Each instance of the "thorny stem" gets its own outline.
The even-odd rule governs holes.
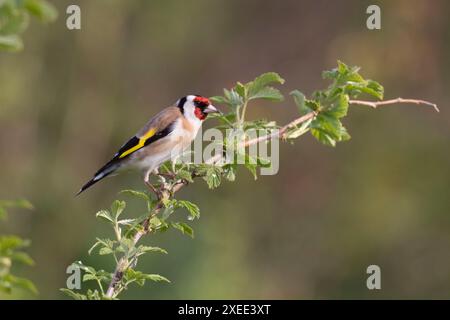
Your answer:
[[[440,111],[436,104],[424,100],[408,99],[404,99],[399,97],[399,98],[389,100],[379,101],[370,101],[354,100],[350,100],[349,103],[351,104],[368,106],[374,108],[385,105],[400,104],[398,103],[410,104],[423,105],[430,106],[434,108],[436,112],[440,112]]]
[[[143,236],[154,231],[150,227],[150,219],[159,213],[159,212],[164,205],[163,200],[163,195],[165,191],[169,193],[172,196],[183,187],[189,183],[184,180],[179,180],[174,183],[169,190],[161,190],[156,191],[154,187],[151,188],[155,193],[157,197],[157,203],[147,219],[142,222],[142,229],[137,231],[133,238],[133,244],[136,245]],[[313,111],[302,116],[294,120],[277,130],[267,135],[242,142],[243,146],[245,147],[273,139],[285,139],[288,130],[297,126],[317,116],[317,112]],[[374,108],[381,106],[397,104],[411,104],[431,106],[438,112],[439,112],[437,105],[427,101],[421,100],[397,98],[389,100],[377,101],[349,100],[349,104],[368,106]],[[123,274],[129,266],[129,264],[126,257],[122,257],[118,262],[108,289],[106,293],[106,297],[110,298],[114,298],[121,292],[117,290],[119,289],[119,285],[123,277]],[[208,159],[205,163],[208,164],[216,164],[224,157],[221,153]],[[200,177],[194,173],[192,178]]]

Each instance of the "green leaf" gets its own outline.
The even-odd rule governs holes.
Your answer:
[[[5,254],[6,252],[21,248],[28,246],[30,242],[27,240],[22,239],[19,237],[13,235],[10,235],[6,236],[0,236],[0,253]]]
[[[318,101],[314,100],[307,100],[309,99],[305,100],[305,106],[309,109],[313,111],[314,111],[318,112],[320,109],[320,103]]]
[[[138,198],[139,198],[146,201],[146,202],[151,201],[151,200],[147,193],[140,191],[133,190],[129,189],[125,190],[123,190],[119,192],[119,194],[123,194]]]
[[[147,280],[153,281],[156,282],[166,282],[170,283],[170,280],[158,274],[143,274],[144,278]]]
[[[115,219],[116,220],[117,220],[123,211],[125,209],[126,205],[125,201],[123,201],[115,200],[112,205],[111,207],[111,211]]]
[[[209,165],[206,170],[205,174],[204,179],[207,183],[208,187],[211,189],[217,188],[220,184],[221,182],[221,175],[223,171],[222,167],[211,165]]]
[[[245,86],[243,84],[239,82],[238,81],[234,89],[243,99],[246,99],[247,94]]]
[[[340,141],[346,141],[351,139],[351,138],[350,134],[349,134],[344,126],[341,126],[341,129],[340,136],[341,137]]]
[[[144,285],[146,280],[154,281],[157,282],[161,281],[170,282],[168,279],[160,275],[156,274],[145,274],[139,271],[133,270],[132,268],[128,268],[125,272],[124,275],[124,279],[126,283],[130,283],[135,282],[139,285],[142,286]]]
[[[225,177],[227,180],[232,182],[235,181],[236,177],[236,165],[232,164],[227,164],[223,166]]]
[[[224,95],[226,99],[226,103],[232,107],[235,108],[242,105],[244,101],[243,100],[243,99],[234,89],[230,90],[224,89]]]
[[[160,219],[157,217],[156,216],[152,217],[149,221],[150,225],[153,229],[155,229],[161,225],[162,223]]]
[[[283,101],[284,97],[278,89],[271,87],[265,87],[260,90],[256,93],[251,96],[250,96],[248,100],[261,99],[273,101]]]
[[[347,114],[348,109],[349,105],[349,96],[345,94],[341,94],[337,100],[333,103],[331,107],[327,112],[330,115],[335,118],[341,118],[346,116]]]
[[[10,258],[15,261],[28,265],[34,265],[34,261],[27,253],[23,252],[15,252],[11,254]]]
[[[382,100],[384,96],[384,89],[382,85],[377,82],[372,80],[368,80],[367,83],[365,91],[363,90],[365,92],[375,97],[380,100]]]
[[[213,96],[208,99],[214,103],[221,104],[228,104],[228,102],[226,98],[222,96]]]
[[[282,84],[284,83],[284,79],[280,77],[277,73],[272,72],[268,72],[261,75],[256,78],[252,81],[246,84],[247,89],[248,93],[248,99],[256,98],[259,94],[261,97],[261,91],[263,91],[268,85],[273,84]],[[266,92],[264,95],[270,95]],[[273,91],[272,95],[274,95]]]
[[[56,20],[58,13],[54,6],[45,0],[25,0],[25,7],[29,13],[35,16],[41,21],[47,23]]]
[[[108,222],[113,223],[114,223],[114,221],[109,212],[110,211],[105,210],[101,210],[97,212],[96,215],[97,218],[100,218]]]
[[[302,123],[300,127],[296,127],[294,128],[289,130],[286,135],[286,139],[295,139],[299,137],[305,133],[309,130],[310,130],[310,125],[313,120],[314,119],[310,119]]]
[[[92,251],[97,247],[102,244],[101,243],[101,242],[98,241],[96,242],[92,245],[88,251],[88,254],[91,255]]]
[[[246,161],[245,166],[250,172],[256,181],[257,177],[257,166],[256,164],[248,163]]]
[[[321,130],[316,128],[312,128],[311,130],[311,134],[320,142],[326,145],[335,147],[334,146],[336,145],[336,141],[325,132]]]
[[[72,264],[73,265],[79,268],[85,272],[92,274],[95,274],[96,272],[96,270],[92,267],[84,265],[81,261],[77,261]]]
[[[96,238],[97,241],[91,247],[88,251],[88,254],[91,255],[92,251],[99,246],[112,250],[116,241],[115,241],[108,239],[104,239]]]
[[[3,36],[0,35],[0,50],[14,52],[19,51],[23,49],[23,44],[22,40],[19,36],[15,35],[11,35]]]
[[[0,5],[0,35],[17,35],[23,32],[27,27],[29,23],[29,19],[28,15],[24,12],[20,10],[16,10],[7,6],[1,7]]]
[[[97,276],[95,274],[91,274],[87,273],[83,275],[82,281],[85,282],[90,281],[94,281],[92,280],[96,281],[98,280]]]
[[[293,90],[295,91],[291,91],[290,94],[293,98],[295,103],[297,106],[300,114],[304,115],[312,111],[314,111],[313,110],[306,106],[305,101],[306,103],[306,99],[304,94],[298,90]]]
[[[196,218],[198,219],[200,216],[200,211],[199,207],[195,204],[189,201],[185,200],[177,200],[176,203],[176,207],[179,208],[184,208],[188,211],[190,216],[190,220],[192,220]]]
[[[100,293],[99,294],[98,290],[94,290],[88,289],[87,294],[88,301],[89,300],[101,300]]]
[[[182,233],[187,235],[191,237],[192,238],[194,238],[194,232],[192,228],[188,225],[186,223],[180,222],[172,222],[171,225],[176,229],[180,230]]]
[[[106,247],[102,247],[99,251],[99,255],[108,255],[114,253],[114,251],[110,248]]]
[[[326,133],[335,140],[340,140],[341,125],[340,121],[327,112],[322,112],[324,113],[321,113],[315,118],[311,124],[311,127],[316,129],[320,129],[322,131]]]
[[[6,282],[10,283],[11,287],[20,288],[24,289],[33,293],[34,294],[38,294],[38,291],[35,285],[29,280],[25,278],[15,276],[11,274],[8,274],[4,276],[2,280]]]
[[[190,183],[192,183],[193,182],[192,173],[186,170],[179,170],[177,173],[177,178],[185,180]]]
[[[167,254],[167,252],[166,250],[159,247],[150,246],[140,245],[137,249],[137,254],[138,256],[148,252],[153,252]]]
[[[75,300],[87,300],[87,296],[79,293],[77,293],[69,289],[65,288],[60,288],[59,290],[68,296]]]

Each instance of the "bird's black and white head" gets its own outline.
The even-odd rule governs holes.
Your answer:
[[[177,105],[180,109],[182,113],[189,121],[196,122],[201,122],[206,119],[207,115],[210,113],[220,112],[210,103],[209,99],[199,95],[189,95],[182,98],[177,101]]]

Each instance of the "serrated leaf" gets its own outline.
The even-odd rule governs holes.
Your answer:
[[[334,140],[339,140],[340,138],[341,126],[342,126],[339,120],[332,115],[327,112],[323,112],[316,117],[311,124],[311,127],[315,129],[319,129],[324,132],[328,134]]]
[[[127,189],[119,192],[119,194],[123,194],[131,196],[142,199],[143,200],[147,202],[151,200],[147,193],[140,191],[133,190],[129,189]]]
[[[247,94],[246,93],[246,89],[244,85],[242,83],[238,82],[237,83],[234,89],[235,89],[236,92],[244,99],[246,99]]]
[[[114,221],[109,212],[110,211],[105,210],[101,210],[97,212],[96,215],[97,218],[100,218],[108,222],[109,222],[113,223]]]
[[[334,147],[336,145],[336,141],[325,132],[321,130],[316,128],[312,128],[311,130],[311,134],[320,142],[326,145]]]
[[[123,219],[116,222],[120,225],[130,226],[135,224],[136,219]]]
[[[99,251],[99,255],[108,255],[113,253],[113,250],[107,247],[102,247]]]
[[[291,91],[290,94],[293,98],[295,103],[298,108],[300,114],[303,115],[313,111],[313,110],[306,106],[305,101],[306,103],[306,99],[304,94],[298,90],[293,90],[295,91]]]
[[[186,180],[187,182],[191,183],[193,182],[192,173],[186,170],[179,170],[177,173],[177,177],[180,179]]]
[[[159,227],[162,223],[160,219],[158,217],[154,216],[155,217],[152,217],[149,221],[151,227],[155,229],[155,228]]]
[[[144,278],[147,280],[153,281],[156,282],[166,282],[170,283],[170,280],[169,280],[163,276],[162,276],[158,274],[143,274]]]
[[[341,130],[340,135],[341,138],[340,141],[347,141],[351,139],[351,136],[350,135],[344,126],[341,126]]]
[[[265,87],[260,90],[256,93],[249,97],[248,100],[260,99],[272,101],[283,101],[284,97],[278,89],[271,87]]]
[[[115,200],[112,205],[111,208],[111,212],[115,220],[117,220],[122,213],[126,206],[126,205],[125,201]]]
[[[149,252],[153,252],[167,254],[167,252],[166,250],[159,247],[150,246],[140,245],[137,249],[138,255],[140,255]]]
[[[195,218],[197,218],[197,220],[200,216],[200,211],[199,207],[195,204],[189,201],[185,200],[177,200],[176,205],[179,208],[185,208],[189,213],[191,221],[192,220]]]
[[[273,72],[269,72],[261,75],[256,78],[252,81],[246,84],[249,99],[258,95],[264,89],[269,85],[272,84],[282,84],[284,83],[284,79],[280,77],[277,73]]]
[[[94,290],[88,289],[87,294],[87,298],[90,300],[101,300],[100,293],[99,294],[98,290]]]
[[[320,106],[319,102],[315,100],[311,100],[307,99],[306,101],[305,99],[305,106],[309,109],[313,111],[319,111],[320,107]]]
[[[224,95],[226,99],[226,103],[232,107],[235,108],[242,105],[243,103],[243,99],[234,89],[230,90],[224,89]]]
[[[332,117],[339,118],[345,117],[347,114],[348,109],[349,105],[349,99],[348,95],[344,94],[341,94],[338,99],[334,102],[329,110],[327,110],[327,113],[331,115]]]
[[[384,96],[384,87],[380,84],[377,82],[372,80],[368,80],[367,83],[366,89],[370,91],[364,91],[379,99],[380,100],[382,100]]]
[[[84,282],[88,281],[92,281],[92,280],[96,281],[97,279],[96,275],[94,274],[86,273],[88,274],[84,274],[82,280]]]
[[[96,272],[96,270],[92,267],[84,265],[81,261],[77,261],[72,264],[73,265],[88,273],[93,274],[97,273]]]
[[[222,96],[212,96],[214,97],[210,97],[209,100],[215,103],[220,104],[228,104],[228,102],[226,98]]]
[[[68,296],[75,300],[87,300],[87,296],[79,293],[77,293],[69,289],[65,288],[60,288],[59,290]]]
[[[204,179],[207,183],[208,187],[211,189],[217,188],[220,185],[221,181],[221,175],[223,171],[222,167],[212,165],[208,165],[206,169]]]
[[[182,232],[182,233],[187,235],[191,237],[192,239],[194,236],[194,232],[192,228],[188,225],[186,223],[180,222],[172,222],[171,225],[176,229],[177,229]]]
[[[337,61],[338,65],[338,69],[337,69],[340,74],[344,75],[348,73],[349,71],[349,70],[348,66],[344,63],[341,61],[339,60]]]
[[[232,182],[235,181],[236,177],[236,165],[234,164],[227,164],[223,166],[224,171],[224,175],[227,180]]]
[[[292,129],[289,130],[286,135],[286,139],[295,139],[299,137],[309,131],[311,122],[314,120],[312,119],[310,119],[302,123],[300,127],[296,127]]]

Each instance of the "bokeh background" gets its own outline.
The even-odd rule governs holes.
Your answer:
[[[430,99],[441,107],[440,115],[424,107],[401,105],[374,110],[353,106],[345,122],[353,138],[335,148],[324,147],[307,135],[293,145],[281,144],[280,173],[255,180],[243,169],[236,183],[226,183],[212,192],[201,182],[184,189],[177,197],[198,202],[203,216],[193,224],[197,236],[192,240],[175,231],[145,238],[145,243],[165,247],[169,255],[151,255],[140,260],[139,270],[168,276],[172,284],[149,283],[143,288],[132,287],[123,298],[151,299],[246,298],[266,299],[383,298],[450,298],[450,118],[448,112],[450,77],[450,5],[449,1],[403,0],[378,2],[382,9],[382,31],[369,31],[365,26],[367,6],[378,1],[221,0],[83,1],[53,1],[60,12],[59,20],[46,26],[33,22],[24,35],[25,50],[17,54],[0,53],[0,199],[28,198],[36,208],[30,212],[15,211],[0,232],[16,233],[33,241],[30,251],[37,266],[15,269],[16,273],[31,278],[40,289],[40,299],[65,298],[57,289],[65,286],[67,266],[77,259],[100,268],[113,268],[111,257],[87,256],[87,250],[97,237],[109,236],[111,231],[95,218],[96,211],[108,207],[122,188],[144,189],[139,177],[131,174],[110,178],[76,199],[73,194],[105,160],[153,114],[189,92],[210,96],[220,94],[223,87],[231,87],[235,81],[247,81],[266,71],[278,71],[287,81],[282,89],[285,94],[296,88],[308,94],[327,85],[321,78],[321,71],[335,66],[337,59],[363,67],[362,74],[384,84],[387,98],[404,97]],[[297,115],[294,105],[288,98],[284,104],[252,105],[249,117],[274,119],[283,124]],[[82,9],[82,31],[69,31],[65,26],[65,8],[75,2]],[[382,290],[368,291],[366,268],[373,263],[382,269]],[[144,207],[130,203],[128,215],[142,215]],[[19,291],[12,298],[34,298]]]

